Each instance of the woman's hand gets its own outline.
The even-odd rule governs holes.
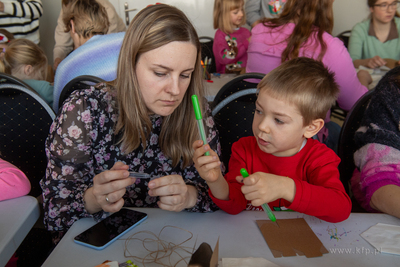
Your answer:
[[[181,175],[169,175],[163,177],[157,178],[149,182],[148,186],[150,190],[148,192],[150,196],[155,197],[159,197],[158,205],[161,209],[178,212],[186,208],[190,208],[194,206],[197,202],[197,197],[198,193],[196,188],[190,185],[186,185]]]
[[[375,56],[372,58],[367,59],[366,63],[366,67],[371,68],[377,68],[383,66],[387,63],[385,60],[378,56]]]
[[[295,191],[295,185],[294,181],[290,178],[261,172],[257,172],[244,179],[242,176],[237,176],[236,179],[239,182],[243,182],[244,184],[241,189],[242,192],[247,200],[249,200],[253,206],[261,206],[262,204],[271,202],[277,199],[282,198],[290,202],[294,201]]]
[[[114,212],[119,211],[123,207],[124,203],[124,199],[122,198],[126,191],[126,187],[132,185],[136,180],[135,178],[129,177],[129,173],[128,170],[129,166],[124,164],[121,162],[116,162],[112,168],[97,175],[93,179],[93,186],[85,191],[84,196],[85,203],[85,207],[88,212],[92,214],[97,212],[103,210],[107,212]]]

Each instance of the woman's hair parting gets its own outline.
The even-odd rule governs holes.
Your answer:
[[[107,13],[104,7],[99,3],[95,0],[75,0],[70,2],[64,6],[64,10],[63,21],[66,27],[64,32],[70,32],[72,28],[71,24],[71,20],[74,22],[75,32],[80,36],[84,38],[89,38],[95,35],[102,35],[107,33],[109,28],[109,22]]]
[[[335,103],[339,93],[339,89],[335,79],[335,74],[327,69],[322,62],[310,58],[300,57],[285,62],[266,75],[257,86],[260,91],[265,92],[272,97],[281,100],[285,101],[296,106],[299,110],[304,120],[304,125],[309,125],[311,121],[320,118],[325,119],[327,112]]]
[[[186,166],[190,164],[192,156],[192,142],[198,138],[198,132],[196,123],[194,119],[194,112],[191,101],[191,95],[196,94],[203,108],[204,91],[201,68],[201,46],[195,29],[183,12],[176,8],[165,4],[159,4],[146,7],[135,16],[127,30],[121,49],[118,62],[117,79],[111,83],[117,89],[119,115],[116,132],[122,131],[123,135],[120,141],[124,152],[131,152],[142,144],[145,149],[152,125],[149,116],[149,112],[143,100],[136,74],[136,64],[142,54],[173,42],[189,42],[197,48],[196,62],[191,77],[191,81],[182,102],[171,115],[164,117],[161,132],[159,138],[159,143],[164,154],[171,158],[174,165],[178,164],[183,157],[183,165]]]
[[[27,65],[31,65],[33,70],[32,76],[31,74],[32,79],[42,80],[46,80],[48,60],[45,54],[41,48],[30,40],[21,38],[19,39],[15,39],[10,42],[3,56],[0,61],[0,72],[2,72],[15,76],[15,74],[23,72],[23,68]]]
[[[333,0],[287,0],[282,12],[278,18],[268,19],[266,18],[261,21],[265,26],[270,27],[275,29],[288,23],[295,22],[295,27],[292,33],[286,40],[287,46],[282,53],[281,62],[298,57],[300,48],[309,38],[313,38],[315,41],[315,49],[320,45],[321,47],[321,51],[317,59],[321,61],[326,52],[327,46],[323,39],[323,35],[325,32],[331,34],[333,27],[333,11],[332,4]]]
[[[233,26],[231,21],[230,12],[235,9],[243,9],[244,4],[244,0],[215,0],[214,4],[213,19],[213,23],[214,29],[219,29],[225,33],[229,34],[233,32]],[[244,13],[243,11],[243,17],[240,26],[244,25],[246,21],[245,11]]]

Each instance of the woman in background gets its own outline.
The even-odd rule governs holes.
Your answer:
[[[400,3],[396,0],[367,0],[371,16],[366,20],[355,25],[352,30],[349,42],[349,52],[355,67],[357,68],[361,65],[370,68],[376,68],[385,65],[388,61],[384,59],[394,59],[397,63],[400,59],[400,40],[399,36],[400,26],[400,19],[397,15],[397,9]]]

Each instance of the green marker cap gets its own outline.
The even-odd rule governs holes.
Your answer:
[[[243,177],[243,178],[247,178],[249,175],[246,169],[245,168],[241,168],[243,169],[240,169],[240,172]]]
[[[202,118],[201,110],[200,107],[197,95],[192,95],[192,101],[195,113],[196,119],[197,120],[201,120]]]

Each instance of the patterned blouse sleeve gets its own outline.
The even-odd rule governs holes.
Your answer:
[[[200,176],[193,164],[185,169],[184,170],[183,174],[186,184],[192,185],[196,187],[198,191],[198,195],[197,202],[195,206],[186,210],[193,212],[210,212],[215,211],[219,209],[212,200],[208,193],[208,186],[206,182]],[[218,132],[215,126],[213,118],[211,115],[211,111],[208,105],[207,105],[205,114],[208,114],[208,117],[204,116],[204,123],[207,130],[207,141],[211,148],[220,156],[221,154],[221,149],[219,141]],[[224,176],[224,166],[221,167]]]
[[[85,191],[93,184],[92,180],[94,176],[92,149],[92,145],[100,135],[105,135],[105,131],[109,130],[107,123],[108,119],[105,107],[99,107],[102,103],[90,92],[95,90],[92,86],[90,89],[76,92],[64,104],[60,112],[51,126],[49,135],[46,141],[46,151],[48,162],[46,172],[46,176],[41,182],[43,192],[44,204],[44,219],[49,231],[65,231],[77,220],[84,217],[94,217],[98,220],[106,216],[102,211],[92,215],[85,210],[83,196]]]

